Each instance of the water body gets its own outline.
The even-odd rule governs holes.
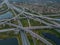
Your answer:
[[[55,45],[60,45],[60,38],[52,34],[48,33],[46,33],[44,32],[43,34],[45,38],[47,38],[55,42],[57,44]]]
[[[10,38],[8,39],[0,40],[0,45],[18,45],[18,40],[15,38]]]
[[[13,17],[11,12],[6,12],[8,13],[5,13],[1,15],[0,16],[0,20],[7,19],[9,19]]]
[[[0,4],[2,1],[4,0],[0,0]]]

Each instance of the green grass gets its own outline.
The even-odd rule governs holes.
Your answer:
[[[20,34],[17,34],[17,35],[13,33],[15,32],[11,31],[9,32],[0,33],[0,38],[4,39],[7,38],[17,37],[17,38],[21,45],[22,45],[21,37]],[[45,37],[41,34],[44,32],[53,34],[60,38],[60,33],[59,33],[53,29],[42,29],[44,30],[40,29],[42,30],[36,30],[32,32],[34,32],[43,37]],[[31,26],[41,26],[45,25],[37,21],[35,21],[31,19],[30,20]],[[21,22],[24,27],[30,26],[28,24],[28,23],[27,19],[20,19]],[[4,28],[3,25],[0,25],[1,28],[0,29],[2,29],[13,28],[11,27],[15,28],[15,27],[7,25],[6,24]],[[29,40],[31,45],[33,45],[33,43],[32,36],[29,34],[27,34],[27,36]],[[36,45],[41,45],[39,44],[44,45],[46,45],[44,43],[36,39]],[[18,22],[13,20],[11,20],[11,23],[13,23],[17,25],[18,25]],[[28,10],[26,11],[33,14],[37,14],[38,15],[37,13],[32,12]],[[46,39],[49,41],[53,43],[54,45],[55,43],[49,39]],[[9,9],[10,13],[11,11],[14,16],[15,16],[11,9]],[[5,6],[1,7],[7,9],[7,7]],[[21,15],[20,17],[26,17],[22,15]],[[19,13],[14,10],[16,13],[17,14]],[[48,12],[48,14],[49,14],[49,13]],[[45,21],[46,21],[46,20],[45,19]],[[47,20],[47,22],[48,22],[48,21]]]
[[[60,38],[60,33],[59,33],[53,29],[46,29],[44,30],[35,30],[34,32],[39,35],[43,37],[44,37],[43,34],[43,32],[48,33],[55,35],[59,38]],[[53,45],[55,45],[55,44],[52,40],[48,39],[46,40],[50,41]]]
[[[44,24],[40,22],[32,20],[31,18],[30,21],[30,22],[32,26],[43,26]]]
[[[4,4],[3,5],[2,7],[0,7],[0,14],[6,13],[5,12],[3,12],[4,11],[8,9],[7,5]],[[4,9],[2,10],[2,9]],[[3,12],[3,13],[2,12]]]
[[[28,24],[28,23],[27,19],[21,19],[21,22],[24,27],[30,26]]]

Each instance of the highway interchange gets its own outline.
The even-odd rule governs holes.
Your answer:
[[[1,6],[5,3],[8,7],[7,11],[9,8],[12,9],[12,13],[13,12],[15,16],[13,18],[4,20],[0,20],[0,25],[5,24],[16,27],[17,28],[7,29],[0,30],[0,32],[5,32],[10,31],[14,31],[18,32],[16,31],[20,32],[22,40],[23,45],[30,45],[29,41],[25,33],[26,32],[30,33],[30,34],[33,38],[37,38],[38,39],[47,45],[54,45],[52,44],[48,41],[39,35],[33,32],[32,30],[35,29],[47,29],[45,28],[49,29],[53,28],[54,29],[60,33],[59,28],[60,30],[60,24],[56,21],[59,21],[60,19],[50,18],[49,16],[60,16],[60,15],[46,15],[48,16],[45,15],[43,16],[42,14],[38,15],[33,14],[31,13],[25,12],[25,9],[24,8],[20,9],[15,6],[12,4],[10,4],[8,0],[4,0],[0,5]],[[47,26],[31,26],[29,19],[33,19],[34,20],[42,23],[46,25]],[[23,19],[24,18],[25,19],[26,17],[29,25],[29,27],[23,27],[23,26],[20,20],[18,19]],[[19,25],[18,25],[8,22],[9,21],[14,20],[12,19],[16,20],[17,20],[17,21]],[[14,11],[15,10],[20,13],[17,15]],[[20,17],[22,18],[18,17],[23,14],[25,17]],[[45,19],[50,22],[52,23],[49,23],[43,20]],[[13,11],[13,9],[14,9],[14,10]],[[6,11],[6,10],[5,9],[5,11]],[[3,23],[3,21],[4,21],[4,22]]]

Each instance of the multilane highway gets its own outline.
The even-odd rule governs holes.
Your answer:
[[[47,45],[54,45],[52,44],[44,38],[37,34],[32,31],[34,29],[47,29],[45,28],[49,29],[53,28],[54,30],[56,28],[57,31],[59,27],[60,29],[60,24],[54,20],[60,20],[60,19],[57,19],[51,18],[47,16],[40,15],[36,15],[31,13],[26,12],[24,8],[20,9],[15,6],[12,4],[10,4],[8,0],[5,0],[0,4],[1,6],[5,3],[6,4],[8,8],[12,10],[15,16],[14,17],[10,19],[0,20],[0,25],[5,24],[16,27],[17,28],[7,29],[0,30],[0,32],[14,31],[16,32],[17,31],[18,32],[19,30],[22,40],[22,44],[25,45],[30,45],[30,43],[25,33],[26,32],[30,33],[30,34],[33,38],[37,38],[38,39]],[[46,25],[47,26],[31,26],[29,19],[33,19],[34,20],[42,23]],[[28,22],[29,26],[27,27],[23,27],[22,23],[21,23],[20,19],[24,19],[22,18],[26,18]],[[7,22],[12,20],[16,20],[18,23],[18,25],[14,24],[10,22]],[[14,11],[15,10],[20,13],[17,15]],[[18,17],[22,15],[26,17]],[[48,21],[47,23],[45,20],[45,19]],[[14,9],[14,10],[13,11],[13,9]],[[50,16],[50,15],[49,14],[49,16]],[[54,15],[53,14],[53,16],[54,16]],[[48,23],[49,22],[51,23]]]

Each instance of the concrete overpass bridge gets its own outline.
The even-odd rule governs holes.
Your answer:
[[[24,33],[27,32],[34,38],[36,38],[43,42],[44,44],[49,45],[54,45],[48,41],[44,38],[37,34],[32,31],[32,30],[37,29],[51,29],[51,28],[55,29],[55,27],[57,31],[60,27],[60,25],[57,21],[56,23],[56,20],[60,20],[60,19],[50,18],[49,16],[51,15],[47,16],[43,16],[42,14],[40,15],[36,15],[29,12],[26,12],[24,8],[20,9],[15,6],[12,4],[10,4],[8,0],[4,0],[0,5],[3,6],[3,4],[6,4],[9,10],[10,8],[14,14],[14,16],[13,17],[9,19],[5,19],[5,18],[2,20],[0,20],[0,25],[4,24],[8,24],[6,25],[17,27],[15,28],[14,28],[9,29],[11,28],[7,29],[0,30],[0,32],[14,31],[16,32],[17,31],[18,33],[19,31],[22,39],[22,44],[25,45],[30,45],[30,43],[28,39],[26,34]],[[34,20],[42,23],[46,25],[44,26],[31,26],[29,19],[33,19]],[[19,20],[24,18],[25,18],[26,18],[28,22],[29,26],[27,27],[23,27],[22,22]],[[18,22],[18,25],[14,24],[8,21],[12,21],[10,20],[14,20]],[[14,10],[15,10],[20,14],[16,14]],[[26,17],[18,17],[22,15]],[[60,15],[56,15],[56,16],[60,16]],[[48,22],[44,21],[47,20]],[[49,21],[51,23],[48,23]],[[53,16],[55,16],[54,14]],[[34,39],[33,38],[33,40],[34,40]],[[35,45],[35,42],[34,43]]]

